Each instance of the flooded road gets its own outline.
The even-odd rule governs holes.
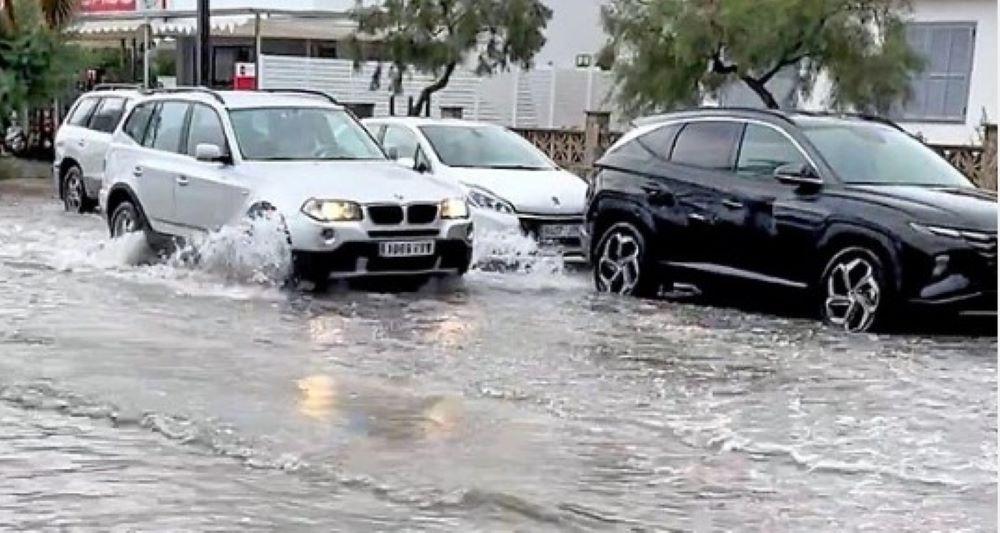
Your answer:
[[[108,243],[100,218],[64,215],[50,199],[4,197],[0,203],[0,528],[110,530],[544,530],[985,531],[997,528],[997,348],[995,336],[846,336],[810,321],[665,301],[651,302],[595,295],[580,274],[470,274],[463,282],[402,296],[341,290],[325,295],[291,293],[261,283],[245,271],[244,258],[209,262],[211,269],[167,264],[131,266],[129,243]]]

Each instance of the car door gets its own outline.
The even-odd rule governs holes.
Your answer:
[[[668,163],[657,166],[651,181],[644,186],[647,201],[656,216],[660,238],[670,242],[659,243],[666,251],[666,260],[676,266],[703,270],[705,265],[716,262],[719,256],[726,253],[717,224],[722,195],[729,179],[742,126],[735,122],[719,120],[699,120],[684,124],[679,130],[673,142]]]
[[[56,143],[57,155],[60,161],[67,159],[72,159],[80,165],[86,179],[87,171],[83,155],[87,149],[89,137],[89,124],[100,102],[100,98],[83,96],[71,111],[67,119],[58,132]]]
[[[111,139],[111,135],[120,121],[125,109],[125,99],[121,97],[104,97],[99,103],[89,122],[88,132],[86,136],[86,146],[81,152],[81,161],[88,191],[95,195],[100,188],[103,180],[105,169],[105,158]]]
[[[159,103],[147,129],[140,152],[131,171],[138,189],[136,193],[147,217],[156,222],[185,226],[176,214],[174,192],[177,180],[181,177],[180,166],[186,161],[187,155],[182,153],[182,143],[190,108],[190,103],[179,101],[164,101]]]
[[[179,167],[181,173],[177,181],[174,196],[178,219],[184,224],[206,231],[214,231],[231,222],[238,217],[250,190],[238,178],[232,165],[215,162],[197,161],[196,156],[197,145],[208,144],[218,146],[223,154],[230,155],[230,148],[226,138],[221,119],[215,110],[205,104],[193,104],[185,151],[186,159]]]
[[[802,149],[779,126],[763,123],[750,122],[746,125],[741,141],[735,170],[721,200],[718,228],[724,237],[725,247],[730,252],[719,257],[719,263],[737,270],[742,274],[780,284],[798,283],[804,280],[808,254],[825,217],[817,202],[817,190],[806,190],[779,182],[775,177],[775,170],[782,165],[812,165]]]

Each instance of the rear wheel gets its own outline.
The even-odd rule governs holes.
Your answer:
[[[94,203],[87,195],[83,179],[82,171],[79,166],[73,165],[64,173],[62,186],[63,188],[63,197],[64,207],[67,212],[78,213],[84,213],[92,211],[94,207]]]
[[[646,297],[656,296],[659,286],[655,278],[656,273],[650,257],[644,233],[634,225],[628,222],[620,222],[611,226],[604,234],[599,242],[594,262],[594,279],[596,288],[600,292]]]
[[[852,333],[866,332],[884,325],[892,296],[885,266],[877,254],[864,247],[850,247],[842,250],[833,256],[824,271],[820,288],[822,304],[821,311],[824,321],[830,325]]]

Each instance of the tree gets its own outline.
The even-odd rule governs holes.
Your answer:
[[[401,93],[403,77],[411,70],[433,75],[435,80],[421,90],[419,97],[411,112],[415,114],[430,106],[430,98],[436,92],[446,87],[456,69],[474,58],[477,75],[490,75],[513,64],[529,68],[535,55],[545,43],[543,32],[553,12],[539,0],[380,0],[376,6],[366,6],[359,0],[351,16],[359,26],[353,42],[356,63],[363,58],[374,56],[393,65],[390,82],[394,93]]]
[[[77,6],[78,0],[12,0],[5,2],[0,18],[0,112],[6,113],[27,106],[46,103],[66,89],[75,76],[79,51],[66,43],[61,33],[63,26],[70,21]]]
[[[800,89],[807,97],[822,73],[830,80],[831,104],[837,108],[850,107],[860,111],[885,111],[909,95],[909,80],[922,66],[922,61],[907,45],[902,17],[908,0],[613,0],[602,11],[603,25],[610,38],[599,59],[614,70],[620,101],[627,114],[641,114],[697,103],[704,94],[716,94],[720,88],[735,83],[745,84],[769,109],[780,106],[766,84],[785,69],[793,69],[800,77]]]

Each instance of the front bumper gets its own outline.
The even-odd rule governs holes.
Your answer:
[[[346,279],[369,277],[413,276],[436,276],[463,275],[469,268],[472,257],[472,244],[463,239],[437,239],[435,243],[434,255],[415,257],[389,258],[379,257],[379,243],[375,241],[345,243],[334,251],[322,252],[298,250],[293,250],[293,263],[297,272],[311,278]]]
[[[930,275],[918,276],[910,285],[908,301],[915,305],[943,312],[962,314],[996,314],[998,306],[997,280],[998,276],[996,240],[989,244],[954,248],[923,256],[918,260],[906,264]]]

